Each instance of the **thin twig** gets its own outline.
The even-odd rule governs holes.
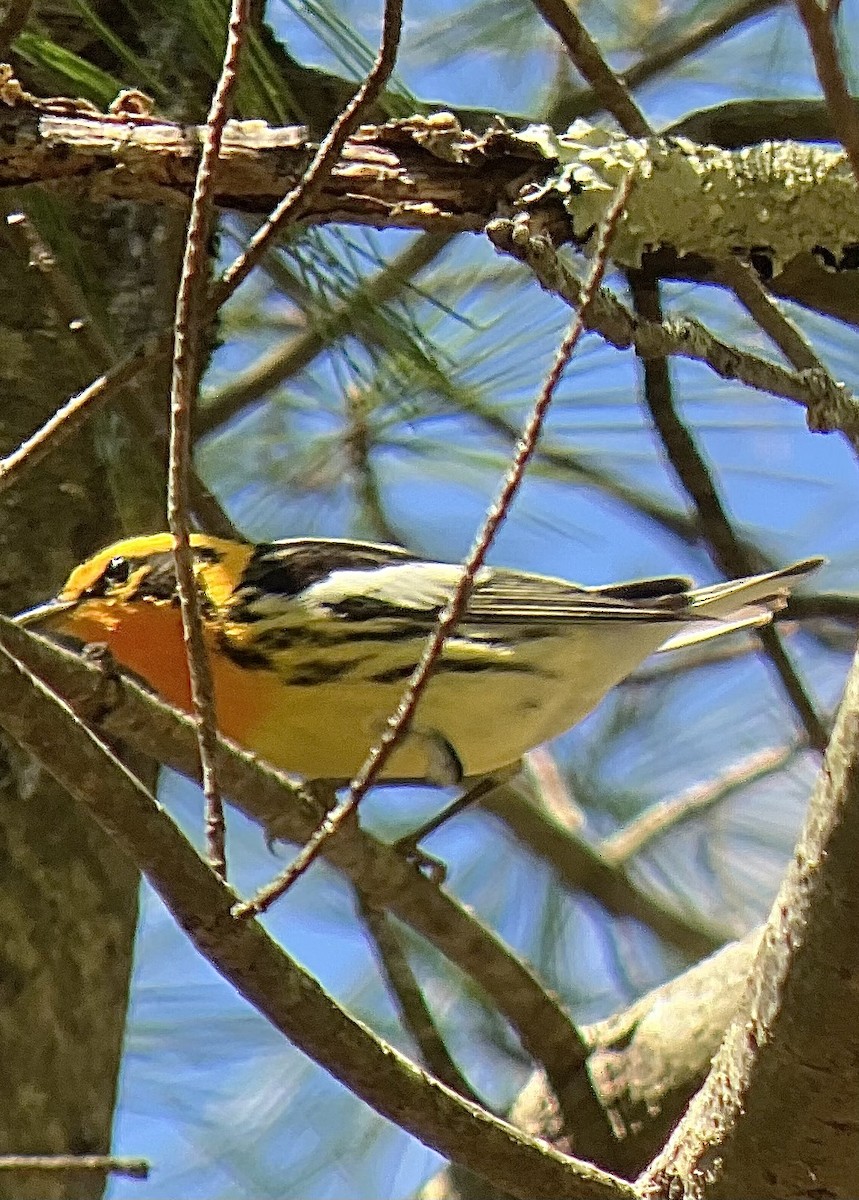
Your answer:
[[[22,253],[26,255],[30,267],[38,271],[45,285],[44,291],[61,326],[74,332],[73,346],[88,366],[93,362],[106,366],[114,362],[113,348],[94,318],[88,298],[80,283],[63,270],[52,247],[48,244],[31,216],[24,212],[18,210],[7,213],[6,223],[10,232],[15,238]]]
[[[345,142],[360,122],[362,116],[378,98],[393,71],[401,34],[403,0],[385,0],[382,35],[378,55],[367,77],[352,99],[331,127],[298,185],[287,194],[253,236],[245,249],[224,272],[210,294],[209,310],[219,308],[236,290],[271,246],[275,237],[300,216],[323,187],[335,165]]]
[[[682,29],[675,40],[655,48],[642,59],[623,72],[620,77],[624,85],[629,89],[636,87],[708,46],[712,42],[723,37],[745,22],[764,15],[776,8],[784,7],[785,0],[740,0],[732,6],[728,6],[711,17],[704,16],[698,25],[694,25],[695,14],[677,10],[676,15],[682,19]],[[698,13],[707,14],[709,9],[698,9]]]
[[[286,345],[276,345],[261,355],[245,372],[238,372],[221,387],[209,394],[196,422],[197,437],[203,437],[237,416],[248,405],[256,403],[285,379],[300,372],[336,340],[360,332],[368,343],[372,335],[372,325],[366,317],[391,300],[410,283],[413,276],[431,264],[451,242],[451,235],[423,234],[415,239],[407,248],[384,265],[377,273],[358,282],[351,293],[329,311],[316,316],[310,312],[308,327]]]
[[[715,278],[731,289],[753,319],[797,371],[838,387],[822,361],[799,327],[784,313],[778,301],[765,286],[751,267],[737,259],[726,259],[719,263]],[[809,429],[829,431],[837,427],[856,453],[859,454],[859,437],[855,420],[838,418],[842,403],[837,401],[834,408],[828,411],[826,405],[810,405],[806,411]],[[853,402],[844,389],[843,399]]]
[[[82,1171],[93,1171],[139,1179],[148,1179],[150,1166],[146,1159],[115,1157],[107,1155],[59,1155],[0,1155],[0,1171],[26,1171],[46,1173]]]
[[[195,182],[176,306],[168,474],[167,519],[174,542],[174,556],[193,706],[198,726],[198,739],[206,810],[205,821],[207,850],[211,867],[222,878],[226,878],[225,824],[215,765],[217,723],[213,679],[205,640],[190,540],[191,497],[189,483],[192,449],[192,413],[199,383],[202,338],[206,323],[205,300],[209,269],[208,242],[214,219],[215,172],[237,78],[238,59],[250,7],[250,0],[232,0],[224,61],[207,120],[206,137]]]
[[[574,798],[549,746],[543,745],[535,748],[527,753],[524,760],[528,775],[533,779],[536,794],[540,799],[540,806],[551,819],[573,836],[582,835],[586,822],[586,814],[578,800]],[[496,813],[500,808],[500,804],[494,806]]]
[[[247,917],[264,911],[282,895],[311,865],[328,839],[352,817],[364,795],[379,777],[398,742],[408,731],[419,700],[445,644],[466,609],[476,575],[521,483],[525,469],[535,449],[544,420],[563,372],[585,328],[586,311],[598,289],[607,266],[610,241],[626,204],[636,176],[633,169],[624,179],[600,229],[590,275],[582,289],[581,307],[560,346],[554,362],[524,429],[512,463],[496,500],[491,507],[464,566],[457,588],[438,620],[398,706],[379,742],[373,749],[352,781],[344,799],[322,822],[314,835],[280,876],[235,910],[236,917]]]
[[[795,371],[721,340],[697,320],[686,317],[673,317],[661,323],[647,322],[633,314],[608,289],[600,289],[588,315],[588,327],[617,349],[633,348],[642,359],[665,355],[675,355],[702,363],[720,377],[795,402],[805,409],[810,425],[819,413],[831,417],[833,429],[847,424],[857,403],[852,394],[824,370],[812,369]],[[578,307],[582,285],[546,235],[521,236],[521,230],[509,218],[498,218],[487,225],[487,232],[497,249],[526,264],[542,287],[563,299],[571,307]]]
[[[444,1084],[473,1103],[486,1107],[483,1101],[474,1091],[452,1058],[438,1029],[396,931],[387,913],[373,905],[360,890],[356,890],[359,910],[373,947],[380,970],[385,979],[404,1026],[418,1048],[422,1063]]]
[[[854,627],[859,619],[859,597],[855,593],[834,591],[815,595],[795,595],[790,597],[786,611],[789,617],[799,620],[832,619]]]
[[[709,19],[704,19],[696,25],[692,14],[684,14],[683,26],[676,38],[658,45],[618,76],[629,91],[656,77],[683,60],[707,47],[710,43],[734,31],[739,25],[784,5],[785,0],[740,0],[734,5],[726,8]],[[553,127],[558,128],[571,124],[576,117],[588,117],[601,107],[600,99],[594,87],[588,87],[564,98],[554,106],[546,118]]]
[[[615,867],[624,865],[653,841],[685,822],[715,807],[736,792],[789,767],[807,748],[803,741],[788,746],[772,748],[757,752],[730,766],[714,779],[688,789],[678,796],[660,802],[650,807],[615,833],[599,842],[598,852],[605,861]]]
[[[247,371],[209,397],[204,407],[195,413],[194,434],[197,439],[211,433],[287,376],[300,370],[321,352],[327,342],[352,330],[361,314],[390,299],[411,275],[427,266],[450,243],[450,235],[424,234],[373,277],[361,283],[344,303],[285,348],[278,347]],[[171,353],[172,331],[150,338],[120,362],[104,362],[105,372],[64,405],[38,430],[0,463],[0,491],[12,485],[25,468],[35,464],[80,428],[97,409],[147,367],[157,367]],[[193,509],[205,530],[229,537],[230,522],[222,510],[199,490],[192,500]]]
[[[856,627],[859,620],[859,598],[828,594],[806,596],[797,594],[790,597],[784,610],[775,617],[780,630],[791,634],[800,629],[826,650],[850,654],[856,647]],[[658,656],[618,683],[617,689],[631,691],[654,682],[675,678],[693,671],[739,660],[760,652],[760,642],[754,630],[735,634],[729,639],[715,639],[702,644],[673,650],[671,654]]]
[[[605,110],[611,113],[630,137],[646,137],[653,131],[629,90],[618,78],[607,64],[598,47],[577,15],[573,6],[565,0],[532,0],[542,17],[559,35],[574,65],[590,85]]]
[[[714,281],[720,282],[732,290],[751,317],[769,337],[795,369],[810,378],[814,377],[828,386],[834,382],[823,362],[801,330],[783,311],[778,301],[765,286],[751,267],[737,259],[726,259],[718,264]],[[810,429],[828,431],[838,428],[857,454],[859,454],[859,437],[854,420],[850,419],[833,393],[833,404],[812,404],[807,407],[807,421]],[[852,400],[843,388],[845,398],[852,406]]]
[[[645,391],[652,415],[676,474],[698,509],[708,540],[727,573],[747,573],[746,559],[718,497],[708,469],[674,407],[666,358],[654,357],[645,362]],[[542,12],[549,8],[553,22],[562,20],[562,34],[571,58],[627,134],[632,137],[652,136],[654,132],[624,84],[616,77],[575,13],[561,0],[533,0]],[[748,268],[735,259],[720,264],[723,277],[730,286],[746,294],[752,293],[761,313],[762,326],[796,368],[819,370],[825,378],[828,373],[812,350]],[[763,647],[779,676],[813,746],[823,752],[829,739],[774,629],[768,626],[759,631]],[[642,314],[656,324],[663,322],[656,283],[645,289],[641,272],[629,272],[630,281],[639,280],[638,298]]]
[[[137,376],[144,366],[156,365],[169,355],[169,342],[166,335],[162,335],[154,342],[146,341],[120,362],[112,367],[65,403],[31,437],[27,439],[13,452],[0,461],[0,491],[5,490],[16,482],[23,470],[37,463],[65,439],[80,429],[96,407]]]
[[[53,251],[27,214],[15,212],[7,216],[7,226],[19,235],[23,252],[28,254],[31,265],[41,272],[46,282],[45,294],[51,299],[58,321],[76,332],[75,344],[88,369],[95,367],[106,373],[64,404],[32,435],[0,462],[0,493],[15,484],[23,472],[34,466],[84,424],[115,389],[130,385],[129,391],[140,401],[146,400],[137,377],[144,366],[156,367],[169,355],[171,335],[148,339],[132,354],[119,362],[109,340],[98,327],[91,313],[85,292],[60,266]],[[227,515],[193,468],[190,483],[193,514],[203,529],[228,537],[237,535]],[[159,444],[163,434],[150,404],[143,402],[125,409],[134,434],[145,442],[156,440]]]
[[[796,0],[796,6],[806,31],[817,74],[836,133],[844,148],[859,186],[859,134],[855,114],[855,103],[850,94],[841,64],[833,30],[833,23],[838,13],[830,6],[822,7],[817,0]]]
[[[371,427],[367,419],[367,408],[363,391],[356,388],[345,388],[344,401],[346,421],[343,441],[353,479],[359,517],[362,527],[368,530],[370,536],[392,544],[402,544],[403,538],[385,511],[378,477],[372,458],[373,440]]]

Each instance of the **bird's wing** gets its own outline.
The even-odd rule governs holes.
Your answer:
[[[286,609],[356,621],[389,620],[404,617],[433,620],[449,601],[462,575],[462,566],[424,560],[398,547],[341,539],[301,538],[257,547],[248,562],[235,594],[233,615],[236,620],[275,617]],[[732,614],[750,602],[775,603],[788,592],[787,584],[806,575],[823,560],[804,560],[777,572],[690,591],[688,578],[668,576],[590,588],[552,577],[486,567],[478,572],[462,624],[563,623],[573,621],[638,621],[679,623]]]
[[[477,582],[466,612],[466,620],[484,623],[522,622],[617,621],[678,622],[688,618],[687,589],[690,581],[681,577],[663,577],[601,587],[586,587],[551,577],[497,570]]]
[[[292,601],[306,601],[319,586],[324,593],[334,578],[354,576],[354,582],[371,575],[390,564],[403,564],[423,561],[412,553],[395,546],[343,539],[297,538],[271,543],[263,543],[254,547],[231,597],[230,618],[239,622],[263,619],[289,609]]]
[[[559,579],[484,567],[477,574],[462,625],[518,624],[524,622],[547,624],[577,620],[600,621],[604,620],[674,622],[697,619],[690,611],[685,590],[687,581],[673,577],[627,585],[602,590],[586,588]],[[462,575],[462,567],[416,560],[363,570],[339,569],[310,586],[299,599],[307,606],[326,609],[330,614],[345,618],[371,620],[418,614],[433,620],[450,599]]]

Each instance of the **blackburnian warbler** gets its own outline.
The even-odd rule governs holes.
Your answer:
[[[221,732],[282,769],[308,779],[347,780],[356,772],[396,706],[437,618],[460,579],[462,567],[424,560],[393,546],[337,539],[299,538],[257,546],[193,534],[192,544]],[[493,775],[515,764],[525,752],[572,727],[652,652],[702,640],[731,629],[765,623],[785,601],[791,587],[824,561],[810,558],[774,572],[691,590],[688,578],[665,577],[591,588],[549,577],[487,567],[480,569],[464,618],[444,648],[407,735],[389,762],[387,779],[452,784],[467,776]],[[170,534],[125,539],[105,549],[74,570],[57,598],[17,618],[89,643],[106,643],[115,658],[178,708],[190,710],[191,702]]]

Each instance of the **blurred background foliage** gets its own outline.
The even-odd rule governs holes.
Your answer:
[[[484,240],[333,227],[294,231],[223,311],[198,413],[197,470],[240,532],[254,541],[301,534],[349,535],[400,542],[424,554],[454,560],[466,553],[571,314]],[[437,1166],[434,1155],[377,1117],[280,1039],[191,949],[151,894],[145,895],[117,1122],[116,1152],[148,1156],[155,1166],[149,1182],[111,1182],[110,1197],[352,1198],[409,1196]],[[780,686],[751,641],[731,652],[661,661],[550,749],[578,836],[597,846],[663,800],[712,784],[709,800],[643,842],[627,865],[632,881],[719,944],[763,918],[785,865],[816,768]],[[644,574],[689,573],[704,583],[719,576],[642,405],[637,361],[589,335],[566,373],[529,478],[492,551],[492,561],[594,583]],[[701,365],[673,363],[676,400],[711,469],[736,531],[775,564],[815,552],[831,559],[814,588],[847,592],[857,551],[855,465],[840,438],[810,435],[799,407],[719,380]],[[662,942],[643,922],[610,916],[598,898],[560,881],[537,850],[513,835],[503,815],[473,812],[436,835],[429,847],[450,865],[449,887],[531,962],[583,1022],[606,1015],[690,963],[688,952]],[[631,72],[640,104],[657,128],[725,100],[817,96],[810,56],[791,5],[723,0],[584,0],[577,10],[615,69]],[[563,123],[582,112],[603,120],[550,30],[527,0],[406,0],[406,34],[383,112],[399,116],[427,104]],[[142,87],[165,114],[198,120],[222,51],[225,2],[153,0],[153,30],[177,51],[155,72],[131,1],[104,6],[66,0],[34,6],[12,42],[13,59],[44,94],[80,95],[104,107],[122,86]],[[243,62],[239,115],[323,127],[375,54],[381,8],[364,0],[270,0]],[[268,918],[272,932],[350,1008],[398,1046],[413,1052],[383,987],[348,885],[319,866]],[[410,955],[456,1058],[478,1092],[499,1109],[510,1103],[530,1071],[514,1038],[477,992],[426,945],[404,932]],[[788,648],[820,712],[829,714],[837,703],[850,645],[848,622],[796,626]],[[664,288],[665,309],[695,315],[723,337],[766,354],[771,348],[739,307],[718,290],[679,283]],[[439,804],[435,793],[387,789],[370,796],[362,820],[386,839],[406,832]],[[836,377],[859,387],[851,330],[793,305],[792,312]],[[231,816],[230,860],[237,886],[247,890],[277,870],[257,828]],[[162,797],[199,845],[201,819],[197,789],[168,774]],[[223,213],[217,253],[228,262],[255,227],[248,217]],[[855,0],[844,0],[840,16],[842,62],[851,80],[859,14]],[[719,788],[726,770],[774,751],[750,779]],[[722,18],[725,32],[689,49],[690,34]]]

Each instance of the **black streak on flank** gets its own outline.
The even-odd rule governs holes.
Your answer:
[[[468,674],[474,674],[483,672],[502,673],[515,673],[535,675],[547,674],[533,665],[502,660],[484,661],[475,661],[453,660],[442,657],[435,669],[437,673],[446,672]]]
[[[367,682],[383,684],[402,682],[409,679],[415,670],[415,664],[404,664],[372,675],[367,678]]]
[[[265,654],[255,649],[235,645],[230,639],[222,634],[218,639],[218,648],[234,663],[241,668],[253,670],[274,670],[275,664]]]
[[[329,648],[337,649],[345,644],[376,643],[383,645],[411,639],[425,640],[431,626],[420,624],[394,624],[389,621],[386,625],[378,624],[373,628],[358,630],[348,629],[348,637],[344,638],[342,629],[332,624],[317,628],[294,625],[282,628],[272,628],[261,632],[256,644],[263,650],[275,653],[310,648],[324,649]],[[231,620],[243,623],[242,615],[231,611]]]
[[[290,674],[287,681],[289,686],[313,686],[334,683],[353,673],[355,661],[333,662],[326,660],[306,661],[300,670]]]
[[[500,661],[467,661],[446,659],[442,657],[436,665],[434,673],[467,674],[477,674],[482,672],[531,674],[549,678],[547,673],[532,665]],[[408,680],[415,668],[415,664],[398,666],[368,677],[368,682],[385,684]]]
[[[373,628],[365,630],[349,629],[347,634],[349,643],[368,642],[377,642],[383,644],[387,644],[415,639],[424,642],[432,628],[432,622],[392,621],[389,616],[387,622],[380,622]]]

